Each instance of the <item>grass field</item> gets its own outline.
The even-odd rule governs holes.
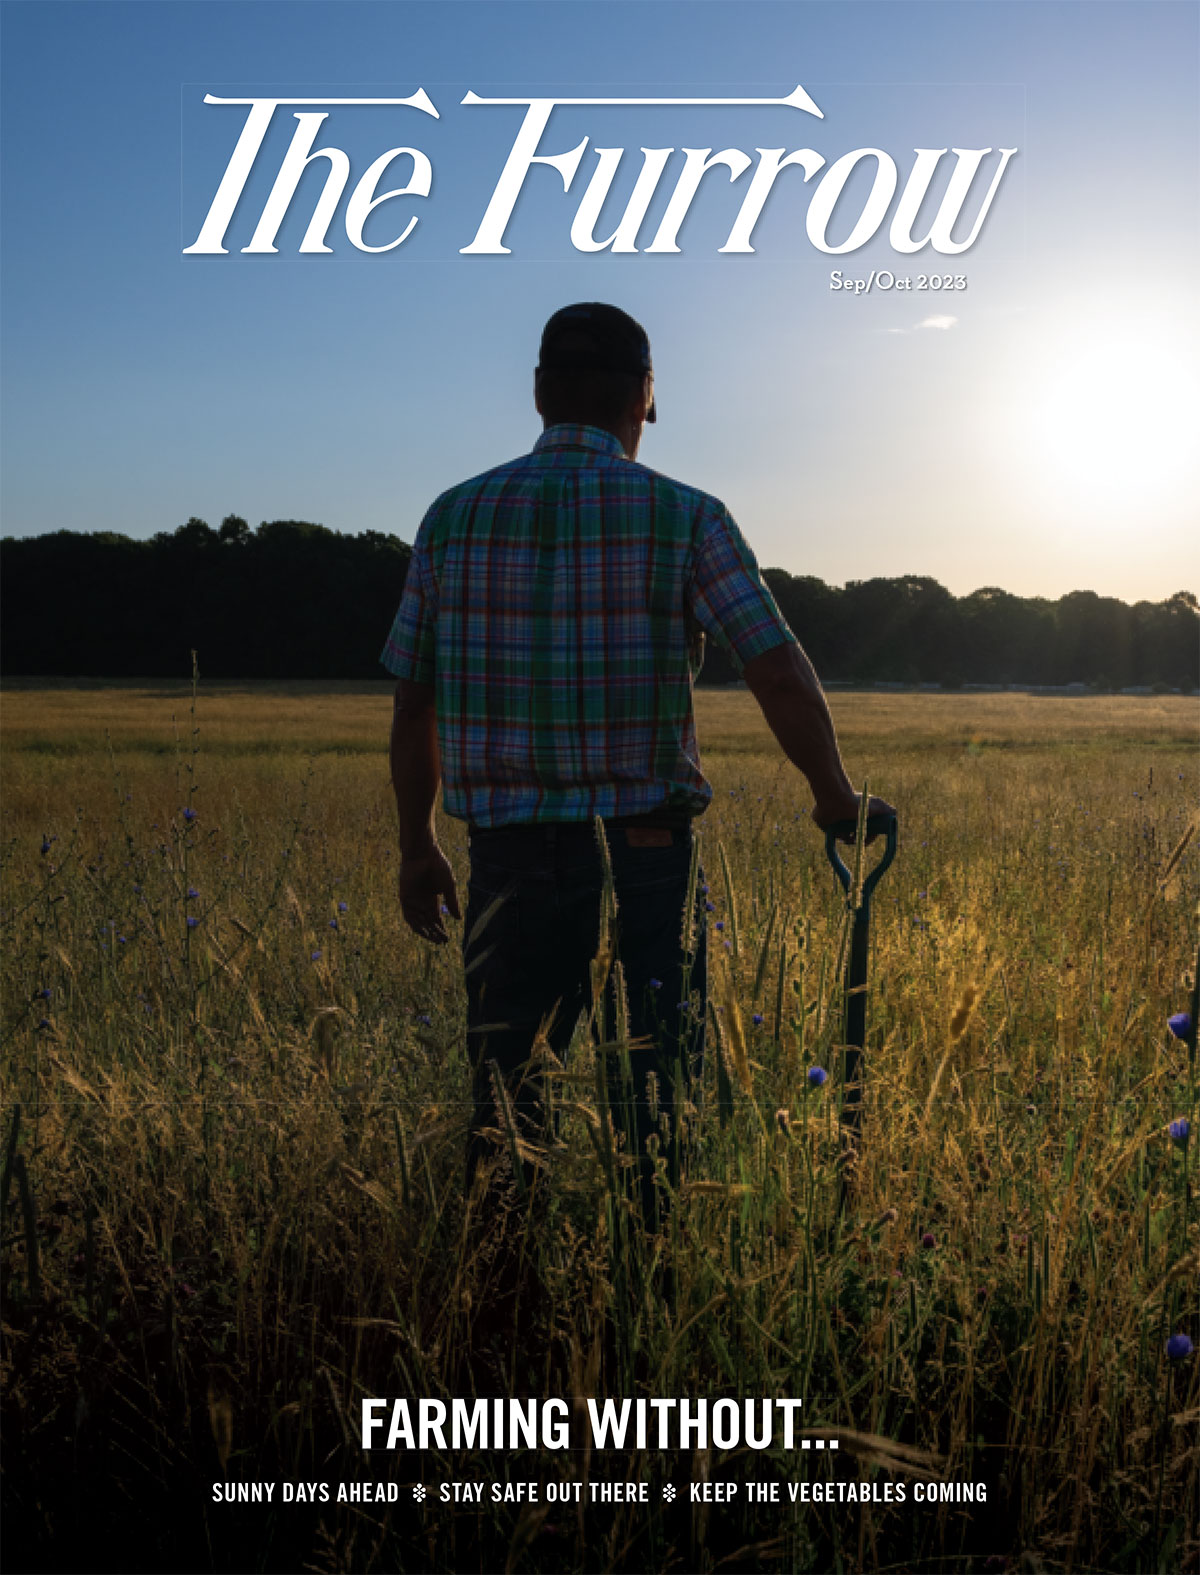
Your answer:
[[[537,1301],[513,1335],[480,1361],[490,1267],[463,1197],[463,988],[456,949],[429,950],[400,926],[386,748],[390,685],[285,685],[6,686],[3,697],[3,1215],[6,1567],[50,1570],[1198,1570],[1198,1359],[1168,1360],[1168,1336],[1199,1338],[1195,1058],[1166,1020],[1191,1008],[1196,952],[1197,704],[1186,698],[838,694],[831,700],[851,773],[900,807],[901,853],[875,894],[865,1122],[844,1210],[840,1210],[841,958],[848,917],[806,813],[808,796],[743,692],[701,692],[697,725],[715,803],[700,825],[721,1031],[710,1033],[703,1099],[688,1119],[695,1157],[663,1238],[646,1241],[629,1218],[597,1054],[585,1025],[560,1081],[561,1128],[527,1237]],[[804,1427],[840,1442],[838,1454],[363,1454],[356,1437],[361,1397],[473,1394],[804,1398]],[[441,1481],[648,1480],[647,1505],[443,1505]],[[210,1484],[229,1481],[400,1482],[399,1502],[214,1507]],[[697,1479],[876,1483],[878,1502],[691,1505],[686,1484]],[[986,1483],[986,1502],[916,1505],[912,1489],[924,1480]],[[465,836],[449,821],[442,840],[465,882]],[[666,1266],[678,1289],[671,1309],[654,1292]]]

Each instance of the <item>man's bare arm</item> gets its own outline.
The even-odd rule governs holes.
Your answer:
[[[857,820],[860,798],[846,773],[825,695],[808,658],[798,646],[782,644],[745,664],[743,675],[783,751],[806,777],[814,796],[813,819],[822,830],[839,821]],[[896,813],[888,802],[873,797],[868,808],[872,816]]]
[[[390,751],[391,779],[397,802],[400,850],[402,857],[423,853],[436,843],[433,814],[440,777],[440,767],[432,686],[400,679],[395,689]]]
[[[424,938],[443,944],[448,938],[441,916],[439,898],[444,898],[447,910],[457,919],[460,915],[453,873],[437,842],[434,827],[434,810],[440,777],[440,767],[432,686],[400,679],[395,690],[390,749],[391,778],[397,805],[400,854],[399,896],[404,917],[411,929]]]

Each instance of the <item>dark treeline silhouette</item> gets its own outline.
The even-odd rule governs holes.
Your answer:
[[[265,521],[255,531],[233,514],[216,530],[199,518],[145,541],[114,533],[59,533],[0,541],[0,668],[8,675],[155,678],[188,674],[194,648],[202,675],[213,678],[370,678],[384,676],[378,660],[405,578],[411,548],[397,537],[371,531],[352,537],[306,521]],[[1195,595],[1181,590],[1165,602],[1128,604],[1084,590],[1053,600],[1019,597],[989,586],[958,599],[932,578],[917,576],[851,581],[844,588],[770,568],[764,576],[823,679],[861,682],[1062,684],[1080,681],[1102,689],[1146,685],[1192,689],[1200,682],[1200,610]],[[703,680],[723,683],[737,676],[727,658],[710,641]]]
[[[781,608],[823,677],[832,680],[869,681],[1055,685],[1082,682],[1103,689],[1150,685],[1192,689],[1200,682],[1200,606],[1194,593],[1181,590],[1164,602],[1129,604],[1082,589],[1055,599],[1020,597],[990,586],[956,598],[933,578],[913,575],[848,582],[841,590],[815,578],[769,569],[764,574]]]

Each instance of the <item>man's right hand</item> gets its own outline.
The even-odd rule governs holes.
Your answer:
[[[862,794],[853,792],[836,803],[824,803],[816,805],[811,812],[813,820],[820,830],[825,831],[839,823],[846,823],[848,827],[856,828],[860,810]],[[871,796],[868,806],[868,822],[875,817],[896,817],[897,812],[891,804],[879,797]],[[853,828],[839,834],[839,841],[854,844],[856,832]],[[865,841],[870,842],[881,833],[868,831]]]

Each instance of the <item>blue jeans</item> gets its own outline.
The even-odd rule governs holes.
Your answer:
[[[468,1148],[468,1181],[485,1155],[507,1147],[505,1115],[496,1106],[494,1077],[502,1077],[519,1134],[538,1142],[547,1137],[547,1096],[540,1067],[529,1059],[539,1025],[548,1017],[547,1042],[562,1062],[581,1010],[592,1008],[591,966],[600,942],[602,863],[592,822],[471,828],[469,885],[463,947],[468,1003],[468,1048],[473,1070],[473,1111]],[[691,822],[659,826],[642,817],[605,823],[616,899],[616,955],[623,967],[630,1036],[628,1083],[620,1052],[603,1052],[609,1106],[622,1150],[636,1155],[636,1186],[646,1220],[653,1223],[658,1199],[646,1140],[656,1132],[672,1186],[678,1184],[680,1140],[676,1112],[700,1077],[706,1010],[706,932],[701,873],[697,875],[693,954],[684,952],[684,913],[693,842]],[[615,1039],[616,1009],[611,976],[605,999],[605,1038]]]

